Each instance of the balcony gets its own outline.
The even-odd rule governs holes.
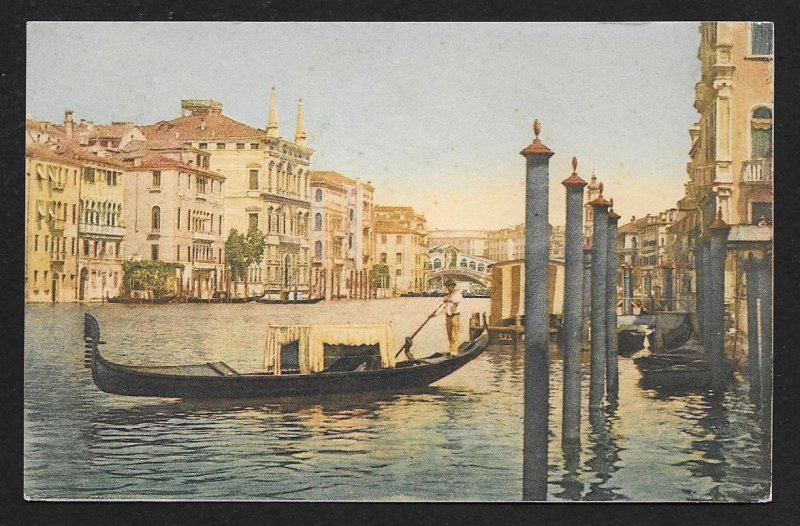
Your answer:
[[[300,245],[304,243],[304,238],[300,236],[290,235],[285,234],[281,234],[277,236],[279,241],[282,244]]]
[[[118,238],[123,238],[125,231],[125,227],[121,226],[81,224],[78,232],[82,234],[111,237]]]
[[[194,231],[196,232],[192,232],[192,236],[193,240],[200,240],[205,241],[212,242],[216,240],[216,236],[214,233],[210,232]]]
[[[63,232],[65,225],[65,221],[62,219],[50,219],[49,224],[50,230],[56,232]]]
[[[62,263],[65,261],[66,257],[66,251],[58,252],[59,251],[55,251],[50,253],[50,259],[51,263]]]
[[[747,183],[772,183],[773,179],[772,159],[759,159],[757,160],[748,160],[743,162],[741,176],[741,181]]]

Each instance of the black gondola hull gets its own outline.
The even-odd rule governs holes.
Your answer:
[[[400,362],[396,367],[362,371],[336,372],[324,372],[308,374],[265,374],[197,375],[169,374],[175,367],[156,367],[150,368],[117,364],[104,358],[97,347],[99,340],[99,325],[92,319],[96,328],[96,335],[92,335],[93,325],[87,318],[87,344],[91,349],[90,361],[94,383],[102,391],[114,394],[136,396],[182,398],[249,398],[303,396],[334,393],[355,393],[379,391],[401,391],[427,386],[452,373],[480,355],[488,344],[488,335],[484,334],[462,347],[458,355],[429,361]]]

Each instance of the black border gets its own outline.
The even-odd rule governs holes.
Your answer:
[[[799,13],[795,3],[787,1],[764,5],[735,2],[660,1],[648,2],[623,1],[610,5],[588,1],[562,2],[437,0],[414,5],[404,1],[354,0],[287,2],[269,0],[229,2],[177,0],[170,3],[136,0],[113,6],[84,2],[70,4],[54,0],[31,0],[4,5],[0,75],[0,148],[5,170],[0,179],[4,236],[0,241],[3,266],[4,344],[0,353],[0,403],[5,410],[0,429],[3,479],[0,488],[3,522],[22,524],[60,524],[76,522],[182,524],[288,523],[293,524],[392,524],[541,523],[633,524],[643,521],[677,525],[695,519],[712,524],[790,524],[798,521],[793,504],[798,495],[794,439],[798,429],[795,410],[798,335],[789,329],[796,314],[791,297],[800,283],[797,217],[798,182],[793,179],[797,164],[790,156],[798,144],[796,96],[798,88],[797,35]],[[546,506],[531,504],[208,503],[115,503],[111,502],[47,503],[24,502],[22,480],[23,341],[24,187],[23,177],[25,97],[25,22],[30,20],[319,21],[568,21],[769,20],[776,21],[776,173],[787,174],[775,182],[776,248],[775,281],[775,405],[773,502],[768,504],[551,504]]]

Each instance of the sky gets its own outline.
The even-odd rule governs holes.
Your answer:
[[[690,143],[688,129],[698,118],[692,104],[700,72],[698,23],[218,23],[172,22],[101,23],[37,22],[28,24],[26,114],[34,118],[62,122],[65,108],[75,110],[75,118],[97,122],[130,121],[145,125],[179,116],[181,98],[207,98],[222,102],[224,114],[255,127],[266,127],[269,91],[276,86],[281,137],[294,139],[298,99],[303,98],[308,146],[314,149],[312,170],[332,170],[373,182],[377,204],[412,206],[426,215],[429,229],[495,229],[523,222],[524,215],[525,159],[518,153],[533,140],[532,123],[538,117],[542,127],[540,138],[551,150],[549,196],[551,224],[564,224],[564,187],[559,183],[571,174],[571,158],[577,156],[579,175],[588,181],[593,169],[622,218],[620,223],[672,207],[683,194]]]

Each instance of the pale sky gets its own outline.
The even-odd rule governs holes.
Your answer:
[[[541,119],[541,140],[555,152],[550,162],[550,223],[564,224],[564,189],[560,182],[569,175],[572,155],[578,156],[578,173],[588,181],[593,167],[623,220],[672,207],[683,193],[690,141],[687,129],[698,117],[691,104],[699,74],[697,23],[192,23],[29,23],[28,27],[27,82],[27,115],[60,123],[67,108],[75,110],[75,118],[98,122],[125,121],[147,124],[180,116],[180,98],[211,98],[221,102],[226,115],[255,127],[265,127],[270,87],[276,86],[281,137],[294,138],[298,98],[304,101],[308,145],[317,151],[312,157],[312,169],[335,171],[374,182],[378,204],[411,205],[426,215],[429,228],[477,229],[509,226],[523,221],[525,161],[518,152],[532,141],[532,120]]]

